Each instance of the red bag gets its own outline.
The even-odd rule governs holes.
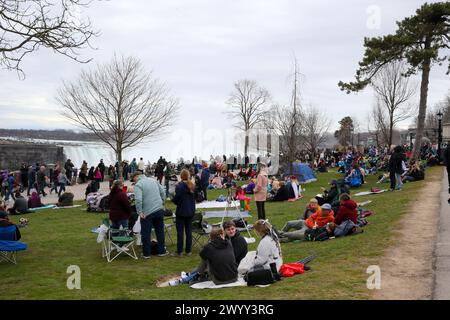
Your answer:
[[[303,274],[304,272],[304,264],[298,263],[291,263],[287,264],[283,264],[280,269],[280,273],[282,277],[291,277],[295,275],[296,274]]]

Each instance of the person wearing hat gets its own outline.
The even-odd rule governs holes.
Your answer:
[[[323,227],[332,222],[334,223],[334,213],[332,209],[330,204],[326,203],[321,206],[321,210],[316,210],[316,212],[312,214],[309,218],[304,221],[300,229],[295,231],[289,232],[283,232],[279,232],[280,242],[287,242],[297,240],[305,240],[309,229],[318,229]]]
[[[305,224],[308,228],[313,229],[322,227],[328,223],[330,222],[334,222],[335,218],[334,217],[334,213],[330,204],[326,203],[321,206],[321,212],[317,212],[310,216],[305,222]]]

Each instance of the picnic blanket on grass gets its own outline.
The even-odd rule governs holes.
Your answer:
[[[51,204],[41,207],[34,208],[30,208],[29,211],[33,211],[31,212],[47,209],[51,209],[57,206],[53,204]]]
[[[383,193],[387,191],[388,190],[385,189],[375,192],[370,191],[357,193],[356,192],[355,196],[363,196],[367,195],[378,194]]]
[[[226,210],[220,211],[209,211],[205,212],[203,216],[205,219],[210,218],[221,218],[225,217],[234,218],[247,218],[251,217],[251,216],[248,211],[231,210],[225,211]]]
[[[62,207],[57,206],[52,209],[65,209],[74,208],[81,207],[81,205],[74,205],[70,206],[60,206]]]
[[[197,283],[190,286],[191,288],[196,289],[216,289],[232,287],[245,286],[247,286],[247,284],[243,277],[238,277],[238,281],[229,284],[217,285],[212,281],[206,281]]]
[[[196,204],[196,209],[200,209],[225,208],[229,205],[228,204],[226,201],[222,202],[216,201],[206,201]],[[232,201],[230,205],[232,207],[238,207],[240,206],[240,202],[236,201]]]

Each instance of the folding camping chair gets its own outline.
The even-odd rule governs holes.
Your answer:
[[[192,224],[192,236],[193,246],[198,245],[200,249],[204,245],[206,241],[204,241],[205,237],[209,239],[209,235],[211,230],[211,226],[204,222],[203,219],[203,213],[201,212],[195,212],[193,217]]]
[[[7,227],[0,227],[0,261],[4,261],[12,263],[17,265],[16,254],[19,251],[23,251],[27,249],[27,245],[21,242],[17,241],[16,236],[16,231],[17,225],[12,225]]]
[[[112,261],[122,254],[125,254],[136,260],[138,259],[134,246],[135,239],[132,230],[124,229],[112,229],[109,223],[109,219],[105,219],[103,224],[109,227],[103,240],[102,257],[107,259],[108,263]]]

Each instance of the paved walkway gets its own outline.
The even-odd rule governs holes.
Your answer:
[[[72,186],[66,186],[66,191],[71,191],[74,195],[74,200],[85,200],[85,194],[86,188],[88,184],[84,184],[79,184]],[[50,192],[49,188],[46,188],[45,190],[47,194],[46,198],[41,196],[41,199],[42,203],[47,204],[55,204],[58,202],[58,198],[57,193],[56,195],[54,191],[51,195],[49,192]],[[102,193],[102,194],[106,194],[109,193],[109,182],[105,181],[106,182],[101,182],[100,190],[98,191]],[[123,183],[128,186],[132,186],[130,181],[127,181]]]
[[[434,277],[433,300],[450,300],[450,206],[447,201],[449,197],[448,190],[448,182],[446,170],[443,176],[441,192],[441,205],[438,236],[435,248],[433,268],[434,270]]]

